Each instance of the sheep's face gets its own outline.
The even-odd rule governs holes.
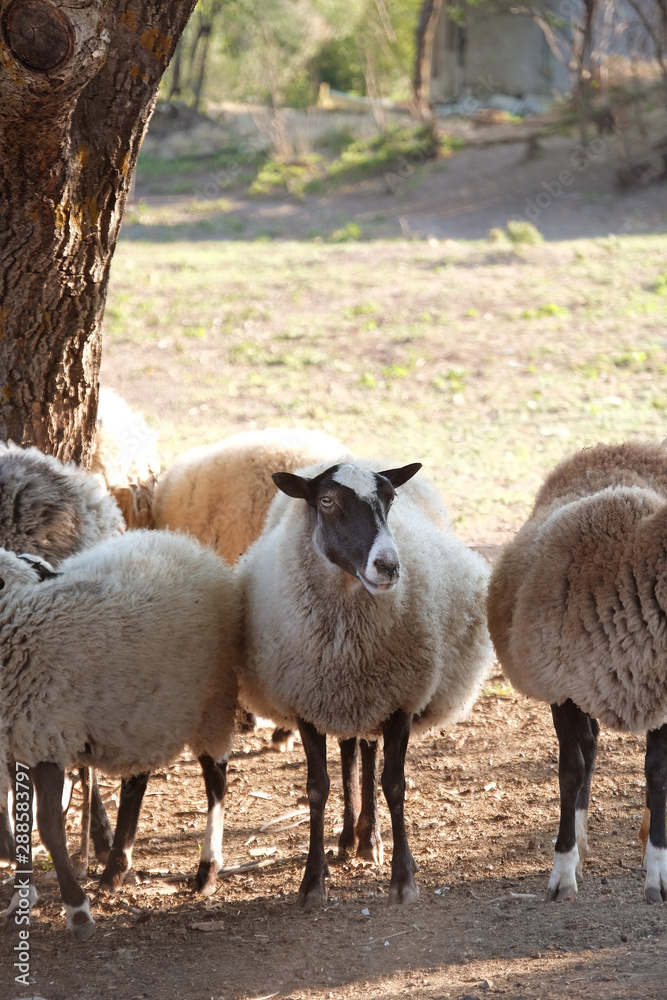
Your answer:
[[[400,577],[399,555],[387,523],[387,516],[397,488],[414,476],[422,466],[418,462],[401,468],[375,473],[352,464],[336,465],[312,479],[288,473],[277,473],[272,477],[278,488],[289,496],[305,500],[313,511],[315,523],[313,535],[314,545],[323,557],[360,581],[369,593],[375,595],[391,591]]]

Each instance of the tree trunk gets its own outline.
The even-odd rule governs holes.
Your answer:
[[[112,5],[104,0],[0,0],[0,439],[40,448],[62,459],[88,464],[97,408],[102,322],[110,265],[140,144],[153,108],[159,82],[196,0],[117,0]]]
[[[580,35],[579,42],[580,50],[578,54],[576,71],[577,75],[575,90],[575,105],[578,111],[581,142],[584,146],[588,139],[588,126],[591,119],[593,76],[592,56],[594,24],[598,6],[598,0],[583,0],[583,18],[579,30]]]
[[[442,0],[424,0],[417,29],[416,42],[416,52],[414,82],[414,99],[416,115],[427,121],[431,116],[430,103],[430,88],[432,72],[433,50],[437,25],[442,7]]]

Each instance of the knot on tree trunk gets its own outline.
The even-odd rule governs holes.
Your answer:
[[[7,10],[3,26],[5,38],[10,49],[15,58],[32,70],[43,71],[53,70],[71,57],[74,46],[74,29],[63,11],[47,0],[15,0]]]

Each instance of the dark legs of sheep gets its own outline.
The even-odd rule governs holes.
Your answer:
[[[136,836],[141,805],[149,777],[151,772],[145,772],[123,780],[122,785],[115,833],[106,866],[100,878],[100,888],[112,891],[118,890],[122,886],[126,873],[131,869],[132,851]]]
[[[92,789],[91,814],[91,835],[96,858],[101,863],[106,863],[113,839],[113,834],[101,797],[96,777]],[[7,798],[0,807],[0,862],[13,862],[15,858],[15,848],[12,830],[9,819],[9,812]],[[82,776],[82,768],[78,773]]]
[[[338,847],[339,855],[352,854],[358,843],[356,827],[361,808],[361,802],[359,786],[359,741],[355,738],[339,740],[344,802],[343,827],[339,838]]]
[[[351,854],[356,847],[358,857],[377,864],[383,863],[383,848],[379,826],[377,804],[377,790],[379,770],[378,742],[353,739],[339,741],[344,795],[344,809],[343,828],[339,840],[339,854]],[[362,785],[360,796],[358,775],[359,769],[359,749],[361,750],[362,772]]]
[[[326,902],[327,894],[325,880],[329,873],[324,848],[324,810],[328,798],[330,783],[327,771],[326,752],[326,736],[319,733],[313,725],[302,720],[297,720],[307,760],[307,791],[310,807],[310,842],[307,863],[298,896],[298,903],[307,910]]]
[[[564,704],[551,706],[553,720],[559,744],[560,821],[554,856],[554,864],[546,897],[547,901],[568,899],[576,896],[576,872],[587,850],[586,824],[592,776],[595,762],[599,729],[598,723],[568,699]]]
[[[0,861],[4,862],[11,863],[15,860],[15,847],[14,840],[9,818],[9,810],[7,797],[0,808]]]
[[[659,729],[647,732],[647,747],[645,761],[645,771],[647,787],[647,806],[650,812],[648,841],[645,854],[645,864],[647,872],[645,891],[646,899],[651,902],[661,902],[667,899],[667,840],[665,814],[667,799],[667,724]]]
[[[106,864],[113,842],[113,832],[107,816],[101,796],[96,772],[94,771],[91,804],[91,823],[90,830],[95,856],[101,864]],[[83,787],[83,768],[79,768],[80,779]]]
[[[58,879],[62,898],[66,911],[68,928],[77,940],[85,940],[94,933],[95,926],[90,913],[88,899],[77,881],[67,851],[65,831],[61,805],[64,779],[64,771],[53,763],[40,763],[31,771],[37,798],[37,822],[42,842],[51,855]]]
[[[222,844],[224,809],[224,801],[227,785],[226,781],[227,759],[217,762],[209,755],[201,755],[199,760],[203,773],[207,795],[208,810],[206,835],[202,848],[200,861],[193,888],[205,895],[210,895],[215,892],[218,873],[222,864]]]
[[[393,840],[392,871],[388,901],[398,903],[412,902],[418,898],[419,890],[413,875],[418,871],[418,866],[413,858],[408,845],[404,816],[405,776],[405,759],[412,721],[411,715],[399,710],[383,723],[384,747],[384,765],[382,773],[382,786],[391,816]]]

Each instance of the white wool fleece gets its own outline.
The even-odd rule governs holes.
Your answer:
[[[326,561],[313,549],[311,513],[305,502],[279,495],[269,511],[264,532],[238,565],[246,603],[245,655],[241,673],[242,698],[256,713],[290,724],[299,716],[321,731],[343,738],[378,733],[384,720],[399,709],[416,714],[415,729],[421,730],[460,719],[467,713],[488,670],[491,652],[485,618],[487,567],[483,560],[436,526],[450,523],[446,511],[430,483],[419,475],[398,489],[388,520],[401,560],[400,578],[393,590],[372,597],[358,581]],[[392,463],[352,459],[357,464],[374,472],[391,467]],[[329,466],[320,462],[301,473],[313,478]]]
[[[31,766],[43,761],[65,767],[75,762],[89,763],[109,774],[130,775],[168,764],[188,743],[195,754],[207,753],[218,759],[231,748],[237,695],[235,671],[239,654],[240,604],[232,572],[224,561],[189,538],[162,532],[132,532],[103,543],[62,563],[61,576],[42,582],[21,582],[11,573],[13,555],[0,550],[0,577],[8,578],[0,594],[0,689],[3,693],[0,709],[0,753]]]

